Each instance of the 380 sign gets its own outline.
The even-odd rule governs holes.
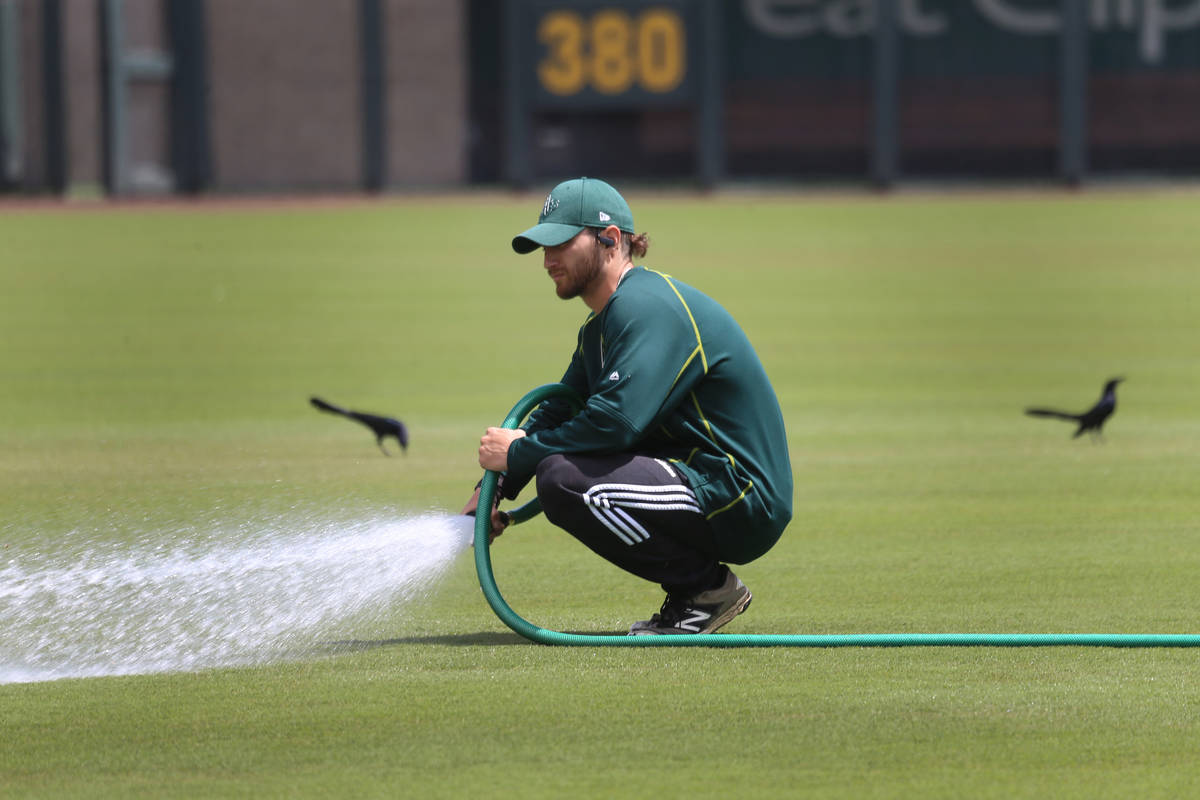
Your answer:
[[[546,4],[534,9],[534,23],[530,28],[535,39],[536,62],[531,66],[536,86],[535,99],[541,106],[638,105],[690,98],[688,74],[689,28],[684,4],[640,3],[627,0],[581,9],[579,4]]]

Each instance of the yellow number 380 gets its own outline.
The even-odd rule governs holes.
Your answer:
[[[634,18],[623,10],[609,9],[596,12],[589,20],[572,11],[552,11],[542,18],[537,30],[538,41],[547,47],[547,56],[538,64],[537,73],[541,86],[548,92],[563,96],[576,94],[589,86],[597,92],[608,95],[619,95],[635,85],[650,93],[668,93],[683,81],[686,69],[686,39],[683,21],[675,11],[651,8]]]

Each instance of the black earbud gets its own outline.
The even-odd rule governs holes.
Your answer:
[[[616,243],[614,239],[603,235],[604,234],[597,233],[596,236],[597,240],[605,246],[608,247],[613,247]]]

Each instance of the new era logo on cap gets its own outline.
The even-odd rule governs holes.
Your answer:
[[[601,210],[598,214],[599,221],[603,222],[607,222],[611,221],[611,216]]]

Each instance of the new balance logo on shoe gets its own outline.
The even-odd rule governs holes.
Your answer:
[[[673,626],[685,631],[698,632],[704,630],[705,624],[713,615],[700,609],[690,608],[685,611],[691,615],[685,619],[681,619]]]
[[[689,597],[669,594],[658,612],[649,619],[634,623],[629,630],[630,635],[684,635],[712,633],[746,610],[752,599],[751,591],[726,567],[722,567],[725,571],[725,579],[720,586],[700,592]]]

